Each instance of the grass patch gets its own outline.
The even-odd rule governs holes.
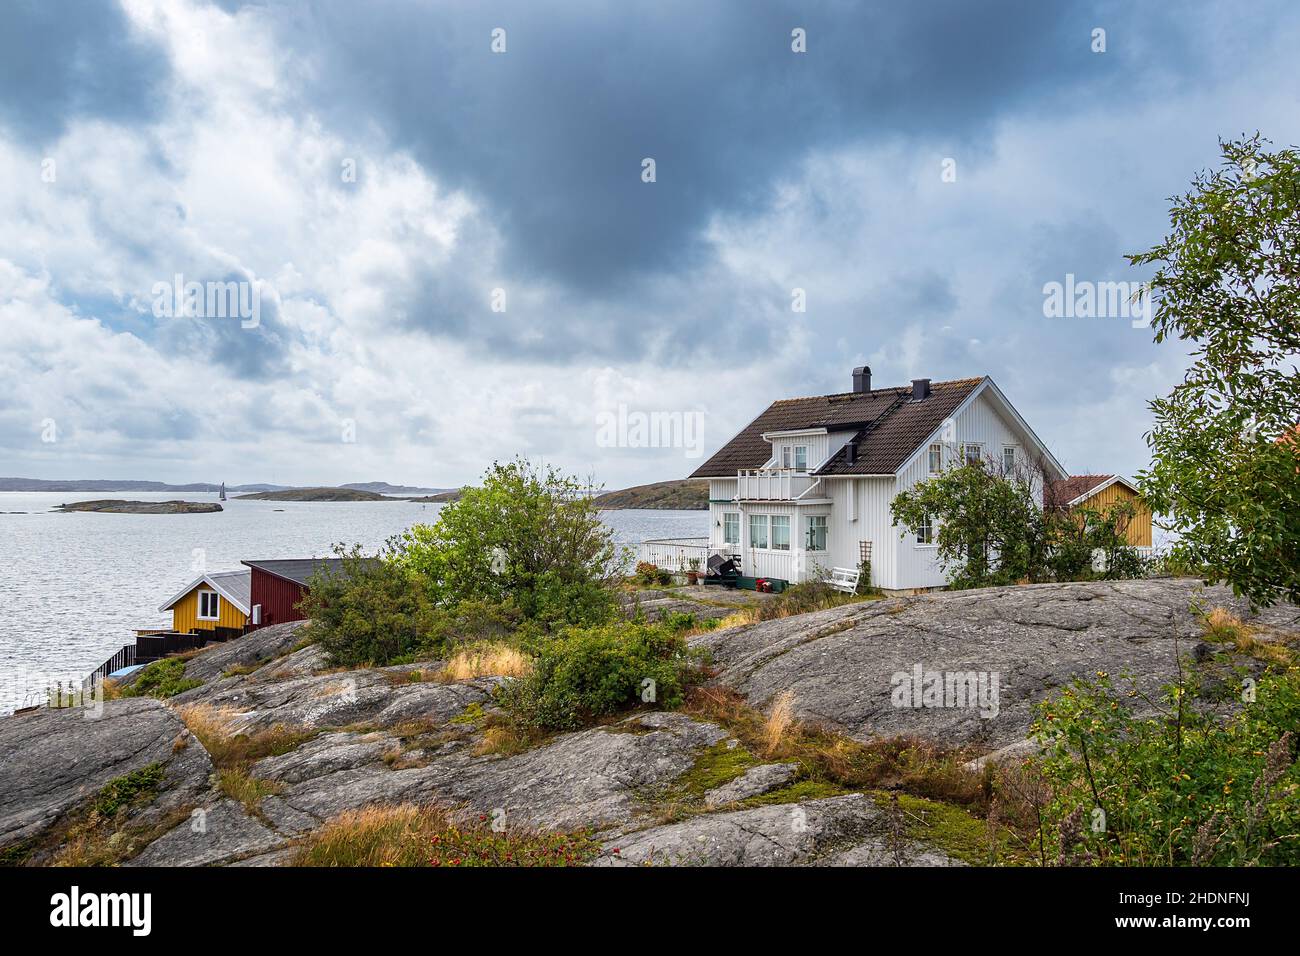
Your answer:
[[[159,699],[165,699],[202,685],[202,680],[184,677],[184,660],[178,657],[169,657],[150,663],[143,668],[132,683],[115,691],[115,697],[151,697]]]
[[[700,798],[708,791],[732,781],[760,763],[747,749],[739,745],[728,747],[726,741],[722,741],[700,752],[692,768],[675,781],[674,790],[682,796]]]
[[[741,801],[738,806],[745,809],[757,807],[815,800],[844,795],[851,792],[835,784],[821,780],[806,779],[794,782],[783,787]]]
[[[889,795],[877,794],[877,802],[889,811],[894,795],[903,817],[904,834],[910,839],[934,846],[953,857],[973,865],[991,865],[997,863],[1026,863],[1030,861],[1024,853],[1015,847],[1008,832],[956,806],[903,793]]]
[[[285,787],[281,782],[251,777],[245,770],[229,768],[218,771],[218,780],[221,791],[244,806],[246,811],[251,814],[257,811],[261,801],[264,797],[282,792]]]
[[[533,660],[529,655],[510,645],[500,642],[487,642],[464,646],[452,656],[438,676],[441,680],[458,681],[488,676],[495,676],[521,678],[531,674],[533,667]]]
[[[371,807],[340,814],[311,835],[295,856],[294,865],[335,867],[502,866],[563,866],[580,865],[595,856],[599,845],[584,834],[537,833],[515,828],[495,832],[485,816],[470,824],[455,825],[441,809],[406,805],[391,807]]]
[[[148,802],[142,798],[152,799],[163,779],[165,771],[161,763],[155,762],[112,780],[97,792],[90,804],[92,811],[106,817],[115,815],[121,808],[136,802]]]
[[[962,765],[975,754],[959,750],[947,750],[917,739],[897,737],[864,744],[814,723],[780,717],[781,733],[774,735],[772,714],[765,715],[750,706],[743,696],[727,688],[706,687],[693,690],[686,701],[685,713],[723,726],[753,753],[762,753],[767,760],[796,763],[799,767],[797,780],[815,780],[847,790],[888,788],[968,806],[981,813],[986,811],[992,794],[989,774],[966,771]],[[795,701],[789,702],[792,715]]]
[[[206,749],[218,770],[246,770],[255,762],[266,757],[284,755],[316,735],[316,731],[297,731],[278,725],[267,729],[248,732],[236,731],[233,724],[238,714],[231,710],[203,704],[197,704],[179,708],[179,715],[188,728]]]
[[[450,719],[449,723],[465,725],[471,725],[481,721],[485,718],[486,713],[481,703],[475,702],[471,702],[461,713]]]
[[[503,721],[485,728],[482,739],[474,750],[475,755],[482,756],[492,755],[511,756],[524,752],[534,745],[538,736],[514,722]]]
[[[1203,635],[1207,641],[1230,646],[1240,653],[1266,663],[1287,667],[1297,663],[1296,656],[1291,649],[1279,641],[1262,639],[1257,628],[1245,623],[1227,608],[1217,606],[1202,614]]]

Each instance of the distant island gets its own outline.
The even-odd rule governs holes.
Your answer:
[[[86,512],[120,514],[188,514],[222,512],[224,507],[214,502],[196,502],[176,500],[161,502],[151,502],[114,499],[101,499],[61,504],[56,510],[62,512]]]
[[[413,497],[405,499],[413,502],[430,503],[447,503],[457,501],[462,495],[464,489],[455,489],[439,492],[434,494],[418,497]]]
[[[390,484],[382,481],[373,481],[358,483],[346,483],[339,486],[341,488],[373,492],[385,495],[434,495],[447,492],[452,489]]]
[[[173,484],[149,480],[103,479],[41,479],[14,477],[0,477],[0,492],[100,492],[117,491],[195,493],[218,493],[222,483],[203,482],[184,484]],[[339,488],[391,495],[433,494],[449,490],[445,488],[390,484],[382,481],[342,484]],[[227,486],[228,493],[248,493],[299,490],[285,485],[266,483],[247,483]]]
[[[660,510],[708,510],[708,486],[706,481],[669,480],[603,493],[595,497],[595,501],[603,510],[626,510],[637,509]],[[407,499],[412,501],[432,503],[449,503],[460,499],[463,489],[433,495]]]
[[[311,487],[259,492],[237,495],[238,500],[321,502],[393,501],[404,499],[386,496],[375,492],[343,487]]]
[[[658,510],[708,510],[708,482],[680,480],[668,480],[600,494],[595,500],[601,508],[609,510],[643,509]]]

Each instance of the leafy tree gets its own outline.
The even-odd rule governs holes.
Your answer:
[[[547,626],[603,623],[614,609],[613,585],[621,567],[611,528],[600,521],[599,510],[587,485],[550,467],[540,469],[521,459],[505,464],[493,463],[479,488],[466,488],[459,500],[443,508],[435,525],[414,525],[404,536],[401,565],[419,576],[434,604],[449,609],[469,600],[511,604],[528,620]]]
[[[897,495],[892,504],[893,521],[915,535],[928,521],[933,532],[939,560],[950,575],[949,585],[956,589],[1010,584],[1025,578],[1038,579],[1046,558],[1043,517],[1029,482],[1016,478],[1009,480],[995,474],[981,463],[970,463],[921,482]]]
[[[1155,341],[1177,338],[1192,343],[1192,363],[1183,380],[1169,395],[1151,402],[1155,423],[1147,438],[1154,464],[1138,478],[1145,498],[1179,536],[1173,556],[1202,570],[1209,581],[1228,581],[1237,592],[1265,605],[1283,597],[1300,602],[1300,444],[1294,437],[1300,410],[1300,380],[1295,363],[1300,345],[1300,156],[1295,149],[1267,151],[1258,135],[1221,144],[1222,168],[1195,176],[1192,191],[1172,200],[1170,235],[1149,251],[1127,257],[1134,265],[1158,265],[1152,284]]]
[[[1144,569],[1136,550],[1128,543],[1126,532],[1137,512],[1132,502],[1122,501],[1102,510],[1082,508],[1055,511],[1048,514],[1046,522],[1049,550],[1048,565],[1055,581],[1087,580],[1099,576],[1106,579],[1138,578]],[[1104,570],[1099,573],[1093,571],[1093,557],[1098,550],[1104,554]]]
[[[424,590],[401,563],[402,547],[400,540],[391,539],[378,557],[366,557],[358,544],[348,549],[338,544],[333,550],[342,560],[342,570],[317,569],[309,581],[309,592],[299,606],[310,622],[310,634],[329,655],[333,663],[346,666],[395,663],[421,650],[438,651],[431,637],[436,631],[438,617]]]

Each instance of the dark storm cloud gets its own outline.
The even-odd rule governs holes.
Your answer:
[[[906,136],[957,143],[980,138],[1000,115],[1106,87],[1126,63],[1120,32],[1109,60],[1089,53],[1089,12],[1034,0],[987,4],[951,3],[858,5],[656,3],[652,4],[413,3],[332,4],[291,15],[282,12],[280,39],[309,54],[318,68],[312,104],[343,126],[377,122],[394,144],[407,148],[444,182],[480,197],[508,241],[506,266],[515,274],[553,277],[587,292],[616,289],[632,275],[674,270],[701,259],[700,229],[715,212],[753,209],[767,202],[772,181],[817,148]],[[809,54],[792,54],[790,31],[795,25],[808,30]],[[507,29],[507,53],[493,55],[488,45],[493,27]],[[645,156],[657,161],[657,184],[641,183],[639,165]],[[1181,43],[1175,30],[1165,30],[1161,50],[1168,55]]]
[[[57,137],[72,119],[87,116],[127,122],[152,115],[170,75],[169,59],[156,46],[132,34],[123,10],[115,3],[72,0],[9,0],[0,11],[0,124],[9,127],[18,137],[43,143]]]

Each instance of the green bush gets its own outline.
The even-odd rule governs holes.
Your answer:
[[[498,692],[499,702],[516,721],[531,730],[569,730],[642,702],[669,709],[681,705],[686,686],[693,680],[696,666],[683,637],[668,626],[628,623],[568,630],[542,647],[530,676],[516,680]]]
[[[358,545],[348,549],[336,545],[335,553],[344,560],[341,571],[319,569],[310,580],[308,593],[300,607],[310,622],[310,635],[328,654],[332,663],[343,666],[380,665],[398,662],[422,651],[437,654],[451,625],[438,615],[425,590],[402,563],[401,541],[391,539],[378,557],[365,557]]]
[[[1041,817],[1041,835],[1047,856],[1064,865],[1294,865],[1300,862],[1300,775],[1295,728],[1300,727],[1300,671],[1294,669],[1261,677],[1252,701],[1231,718],[1219,718],[1196,700],[1197,686],[1189,682],[1166,688],[1163,711],[1154,717],[1135,717],[1127,702],[1134,695],[1117,693],[1107,675],[1074,683],[1055,700],[1043,703],[1033,733],[1044,749],[1040,764],[1050,794]]]
[[[466,489],[457,501],[443,508],[435,525],[415,525],[405,533],[399,562],[422,582],[432,603],[447,610],[470,600],[511,605],[526,619],[550,628],[605,623],[615,610],[613,587],[622,573],[611,529],[600,521],[599,510],[586,485],[553,469],[540,470],[521,460],[504,465],[497,462],[486,474],[481,487]]]
[[[131,684],[123,688],[118,695],[124,697],[141,697],[145,696],[164,699],[201,685],[203,681],[183,676],[185,663],[181,658],[164,658],[146,665]]]

